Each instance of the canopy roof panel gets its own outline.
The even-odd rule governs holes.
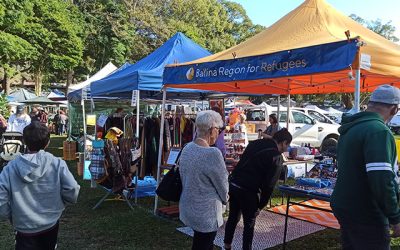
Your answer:
[[[118,68],[111,62],[105,65],[105,66],[92,76],[88,79],[80,83],[72,85],[69,87],[68,92],[71,92],[75,90],[81,89],[89,85],[93,82],[101,79],[107,76],[116,70]],[[123,64],[125,65],[129,65],[129,63],[127,64]]]
[[[164,67],[169,64],[180,63],[198,59],[210,55],[210,52],[209,52],[188,38],[182,33],[178,32],[161,46],[149,55],[136,63],[125,68],[91,84],[91,92],[93,96],[103,95],[107,95],[124,92],[130,92],[133,90],[141,90],[160,91],[162,87]]]
[[[170,71],[171,68],[178,68],[188,65],[196,67],[205,63],[218,63],[222,64],[231,61],[259,56],[263,56],[286,52],[297,49],[304,49],[326,44],[334,44],[338,42],[347,40],[351,37],[356,38],[361,46],[359,55],[354,55],[355,58],[361,57],[362,79],[361,91],[371,91],[378,85],[386,83],[400,85],[400,46],[388,40],[363,26],[335,9],[324,0],[306,0],[303,4],[289,13],[267,29],[238,45],[216,54],[194,61],[178,65],[167,66],[164,76],[164,82],[168,87],[193,88],[221,91],[225,91],[228,87],[231,91],[250,91],[260,93],[292,94],[313,93],[330,93],[338,91],[347,92],[354,92],[354,81],[349,79],[350,67],[338,69],[329,66],[332,70],[317,72],[297,72],[292,75],[290,71],[287,75],[271,74],[261,75],[256,79],[247,78],[239,79],[232,77],[228,79],[213,81],[209,79],[198,80],[194,74],[194,81],[185,80],[174,70]],[[349,38],[344,32],[350,31]],[[170,75],[175,73],[175,79]],[[277,89],[287,89],[281,92]],[[318,59],[318,54],[314,58]],[[265,84],[261,88],[260,84]]]

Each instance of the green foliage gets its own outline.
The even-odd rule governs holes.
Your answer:
[[[135,30],[133,25],[130,21],[128,14],[128,10],[122,1],[106,0],[75,0],[75,4],[84,17],[84,40],[85,46],[83,54],[83,60],[76,71],[81,75],[92,74],[101,68],[110,61],[118,65],[123,64],[131,54],[131,51],[134,46],[134,34]]]
[[[79,78],[94,73],[110,61],[117,65],[121,65],[126,61],[136,62],[155,50],[178,31],[182,32],[205,48],[214,53],[233,46],[260,31],[262,27],[258,25],[253,25],[242,6],[226,0],[199,0],[195,2],[187,0],[80,0],[69,1],[59,0],[1,0],[0,5],[0,63],[10,76],[15,72],[21,69],[25,69],[34,74],[39,90],[41,79],[53,79],[61,74],[64,78],[67,72],[75,71]]]
[[[351,14],[350,17],[354,20],[365,26],[369,29],[391,41],[395,42],[399,42],[399,38],[394,35],[395,31],[396,31],[396,27],[391,24],[392,22],[390,21],[386,23],[382,23],[380,19],[368,21],[354,14]]]
[[[81,38],[83,31],[83,20],[77,8],[68,2],[59,0],[36,0],[32,1],[34,5],[34,14],[30,17],[24,33],[25,38],[34,46],[37,52],[37,56],[35,60],[31,60],[32,68],[34,72],[38,71],[47,72],[54,70],[59,71],[64,71],[75,68],[80,63],[84,46]]]
[[[11,78],[16,72],[16,65],[23,66],[31,59],[33,59],[36,52],[34,47],[23,37],[23,33],[26,28],[28,16],[32,14],[32,6],[29,1],[23,0],[19,1],[15,0],[2,0],[0,3],[0,65],[7,73]]]
[[[8,118],[10,114],[9,111],[8,107],[7,106],[7,99],[6,95],[2,94],[0,94],[0,114],[4,116],[2,117]]]

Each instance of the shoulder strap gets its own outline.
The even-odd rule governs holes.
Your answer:
[[[179,168],[180,157],[182,152],[183,152],[183,150],[187,145],[186,143],[182,148],[178,154],[176,163],[174,167],[175,168]]]

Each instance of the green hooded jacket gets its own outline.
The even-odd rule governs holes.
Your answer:
[[[398,171],[396,149],[394,138],[391,132],[379,114],[372,112],[362,112],[349,116],[344,116],[342,120],[342,125],[339,129],[340,136],[338,144],[337,156],[338,164],[338,177],[334,191],[331,198],[331,206],[336,217],[340,219],[344,219],[352,221],[356,223],[374,225],[384,225],[400,223],[400,212],[398,204],[398,190],[397,175]]]

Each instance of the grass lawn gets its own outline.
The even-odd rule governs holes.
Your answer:
[[[176,227],[183,225],[178,221],[168,220],[151,215],[153,199],[140,199],[141,208],[136,208],[132,212],[124,202],[107,201],[94,211],[91,209],[104,193],[99,189],[94,189],[90,188],[90,182],[84,181],[76,175],[76,161],[68,162],[71,172],[76,176],[81,188],[78,204],[67,207],[61,220],[59,238],[58,249],[134,249],[190,249],[191,245],[191,238],[184,235],[176,231]],[[287,249],[340,249],[339,230],[326,229],[311,235],[306,236],[288,243]],[[6,222],[0,222],[0,249],[14,249],[13,231],[11,226]],[[62,141],[66,138],[62,137],[52,137],[52,141],[50,146],[49,151],[58,156],[62,156]],[[272,203],[280,203],[280,197],[276,197]],[[393,244],[400,247],[399,241]],[[282,249],[278,246],[271,249]],[[397,246],[392,249],[400,249]]]

